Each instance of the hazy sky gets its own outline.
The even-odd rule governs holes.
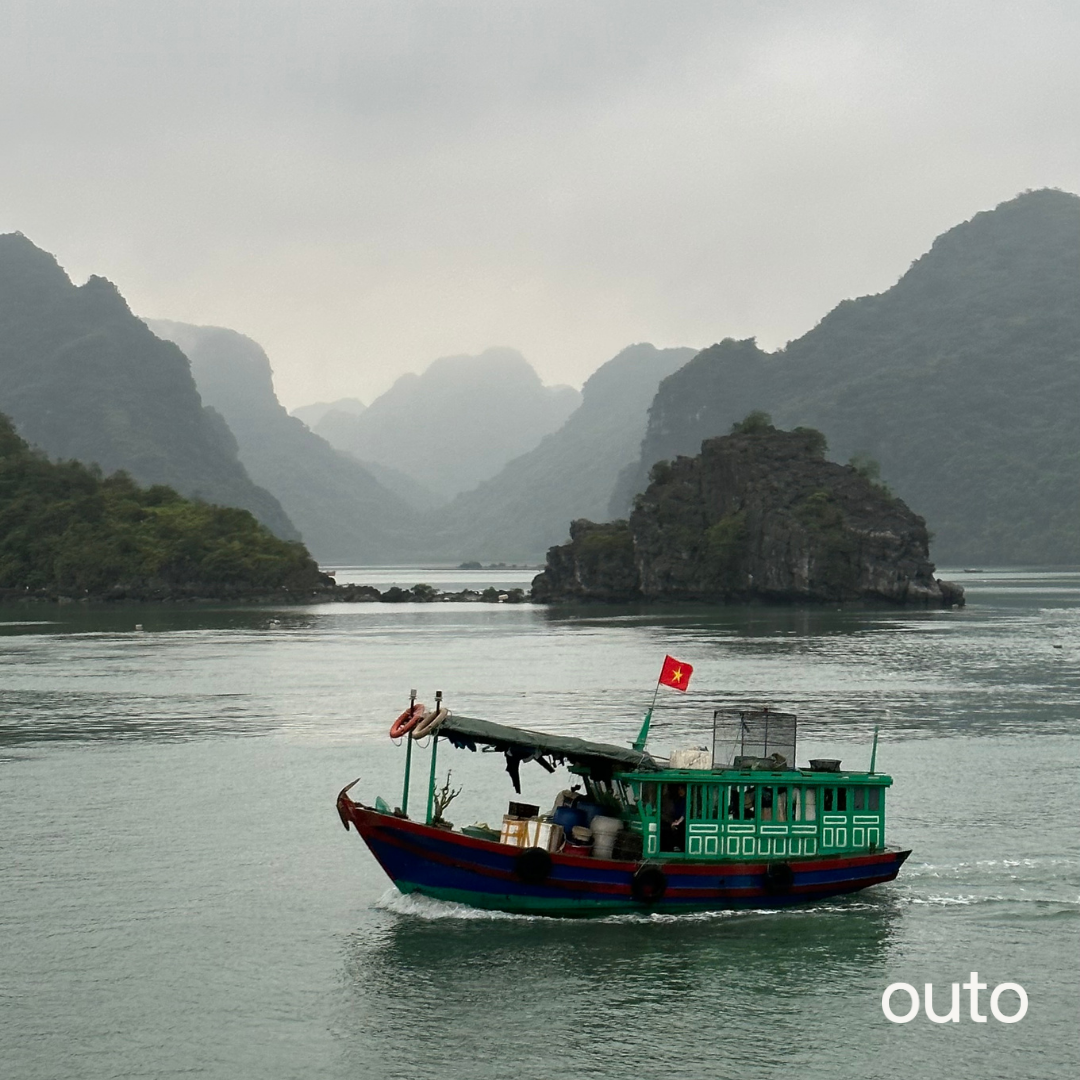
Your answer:
[[[1080,187],[1080,2],[705,2],[310,0],[0,0],[0,231],[20,230],[57,257],[77,282],[96,272],[114,280],[138,314],[235,328],[266,346],[286,405],[351,394],[370,400],[403,371],[420,369],[437,356],[508,344],[521,350],[548,381],[576,383],[631,341],[704,346],[725,336],[755,336],[770,348],[801,334],[842,298],[883,290],[946,228],[1029,187]]]

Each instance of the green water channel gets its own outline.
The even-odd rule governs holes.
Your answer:
[[[1077,1075],[1080,983],[1080,573],[1004,571],[962,576],[970,606],[959,612],[596,609],[572,613],[506,605],[367,605],[287,609],[25,607],[0,610],[0,1073],[21,1080],[194,1077],[324,1078],[642,1078],[873,1077],[1053,1078]],[[690,693],[660,697],[649,745],[660,751],[699,743],[715,706],[769,703],[799,713],[803,752],[866,768],[874,725],[881,726],[878,767],[890,774],[889,839],[914,850],[896,883],[810,909],[675,918],[626,917],[585,923],[491,915],[395,894],[354,833],[344,832],[333,809],[336,790],[359,775],[358,796],[399,801],[404,752],[385,733],[415,685],[425,701],[442,688],[452,709],[504,722],[629,744],[637,732],[665,652],[695,665]],[[892,982],[934,983],[939,1012],[974,969],[985,983],[1019,982],[1029,995],[1029,1013],[1016,1025],[970,1022],[965,991],[961,1023],[892,1025],[881,1013],[881,992]],[[513,794],[498,757],[442,749],[438,761],[464,789],[448,815],[459,824],[498,820]],[[545,803],[567,778],[524,765],[522,800]],[[415,752],[413,805],[422,809],[428,751]]]

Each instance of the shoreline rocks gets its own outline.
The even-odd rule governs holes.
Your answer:
[[[271,604],[310,605],[326,603],[433,603],[440,602],[521,604],[529,599],[522,588],[501,590],[491,587],[481,591],[466,589],[455,592],[441,592],[428,585],[417,585],[410,589],[393,586],[383,592],[370,585],[340,585],[330,584],[314,589],[295,590],[286,588],[260,591],[245,591],[221,587],[149,588],[117,586],[103,593],[73,596],[59,591],[6,589],[0,590],[0,605],[19,603],[49,603],[62,605],[76,603],[113,604],[128,603],[196,604]]]

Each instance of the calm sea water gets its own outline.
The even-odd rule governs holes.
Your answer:
[[[0,613],[0,1073],[15,1078],[436,1078],[440,1079],[874,1077],[1044,1078],[1077,1076],[1080,985],[1080,573],[991,572],[957,576],[970,590],[964,612],[595,609],[573,613],[504,605],[368,605],[281,609],[18,607]],[[385,733],[414,685],[427,700],[440,687],[454,709],[492,719],[626,742],[635,734],[666,651],[696,666],[690,693],[662,697],[653,731],[657,749],[697,743],[715,705],[770,702],[799,713],[804,752],[866,764],[874,725],[881,725],[878,766],[893,775],[889,838],[915,851],[896,883],[802,911],[574,922],[489,915],[397,896],[354,833],[343,831],[333,808],[337,788],[360,775],[359,795],[399,800],[402,753]],[[985,983],[1020,982],[1031,1000],[1027,1017],[1013,1025],[961,1023],[891,1025],[880,1012],[881,990],[894,981],[936,985],[939,1003],[975,969]],[[459,823],[498,819],[512,793],[497,758],[447,750],[439,760],[465,789],[449,815]],[[524,766],[525,797],[544,801],[563,780]],[[386,571],[377,583],[429,581],[431,573]],[[411,794],[421,808],[423,774]]]

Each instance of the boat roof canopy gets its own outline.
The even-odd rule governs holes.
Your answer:
[[[446,738],[459,748],[475,749],[478,744],[492,747],[496,751],[511,753],[523,760],[544,757],[564,760],[570,763],[608,769],[612,767],[650,771],[660,767],[648,753],[611,744],[511,727],[472,717],[450,714],[436,729],[435,734]]]

